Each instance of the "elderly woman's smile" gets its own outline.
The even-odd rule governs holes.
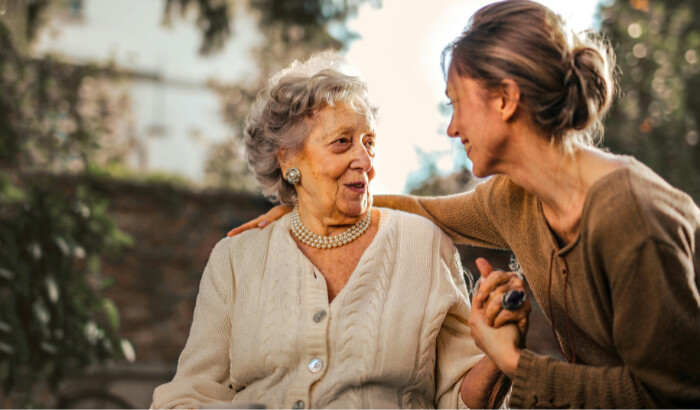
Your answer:
[[[327,106],[319,110],[308,120],[311,130],[301,150],[293,155],[282,156],[280,160],[284,167],[297,167],[302,175],[300,183],[296,185],[300,212],[302,219],[312,230],[317,221],[322,225],[317,227],[318,234],[323,234],[356,222],[366,215],[371,207],[371,196],[369,190],[369,183],[374,177],[373,163],[375,138],[371,116],[357,111],[349,105],[339,101],[332,106]]]

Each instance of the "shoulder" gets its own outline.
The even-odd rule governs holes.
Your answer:
[[[383,218],[386,218],[385,223],[394,227],[400,240],[407,242],[417,249],[430,252],[440,252],[443,259],[449,259],[453,256],[456,249],[453,242],[446,233],[441,230],[437,225],[428,219],[422,216],[402,211],[385,208],[379,208]]]
[[[700,211],[697,206],[687,194],[673,187],[646,166],[631,158],[629,164],[605,177],[592,187],[582,217],[582,234],[587,238],[589,247],[593,254],[604,255],[608,263],[625,263],[651,244],[692,258],[698,251],[696,242],[700,237]]]
[[[586,220],[589,229],[595,229],[604,235],[609,235],[611,231],[623,231],[641,242],[648,239],[659,241],[673,241],[672,236],[677,234],[679,229],[688,233],[697,231],[700,221],[700,211],[689,195],[673,187],[650,169],[638,161],[631,158],[629,164],[607,176],[592,187],[583,219]]]
[[[537,207],[537,200],[534,195],[520,186],[513,182],[511,178],[505,175],[500,174],[492,177],[487,181],[477,186],[474,192],[482,197],[485,207],[489,212],[496,223],[503,222],[507,224],[511,224],[511,222],[504,222],[507,220],[520,218],[523,213],[534,212]]]
[[[261,250],[261,246],[267,246],[269,242],[280,236],[280,231],[284,229],[286,223],[288,231],[289,221],[289,215],[286,215],[275,221],[263,229],[256,228],[248,230],[229,238],[222,239],[219,243],[227,247],[231,251],[238,249],[249,251],[254,250]]]
[[[379,208],[381,215],[385,220],[381,225],[388,225],[396,228],[399,233],[407,234],[411,237],[419,237],[426,238],[426,235],[444,235],[440,228],[434,223],[425,217],[415,214],[402,211],[385,208]]]
[[[264,257],[273,242],[282,240],[282,236],[286,220],[284,216],[283,218],[269,225],[264,229],[252,229],[241,233],[232,237],[227,237],[220,240],[214,247],[211,253],[210,259],[210,263],[225,264],[231,269],[235,265],[239,265],[247,260],[256,260]]]

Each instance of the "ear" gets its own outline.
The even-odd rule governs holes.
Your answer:
[[[282,148],[280,149],[279,149],[276,155],[277,160],[281,167],[283,174],[286,167],[287,169],[287,149]]]
[[[502,118],[505,121],[512,119],[520,103],[520,90],[518,85],[513,79],[504,79],[501,83],[501,91],[499,111],[501,112]]]

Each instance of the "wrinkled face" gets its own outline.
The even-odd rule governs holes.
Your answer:
[[[473,174],[480,178],[497,173],[497,166],[501,159],[508,140],[503,118],[499,109],[498,109],[500,98],[489,91],[472,78],[459,76],[454,68],[450,68],[448,75],[447,88],[446,93],[453,106],[453,112],[448,131],[450,137],[459,138],[464,146],[467,155],[473,163]]]
[[[374,177],[373,167],[375,139],[373,125],[368,123],[366,117],[358,113],[343,103],[337,103],[333,106],[328,106],[318,111],[311,119],[312,129],[301,151],[281,160],[283,172],[292,165],[301,171],[301,182],[295,185],[299,202],[299,207],[330,223],[351,223],[367,214],[371,205],[371,196],[369,190],[369,183]]]

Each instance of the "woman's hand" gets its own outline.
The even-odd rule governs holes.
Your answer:
[[[473,308],[476,304],[483,306],[484,313],[484,317],[486,324],[492,327],[497,328],[509,323],[516,324],[520,332],[521,338],[524,344],[529,324],[529,315],[532,307],[527,299],[523,303],[517,310],[508,310],[504,309],[501,301],[505,293],[512,290],[525,293],[525,288],[524,283],[514,272],[506,272],[499,270],[495,270],[485,258],[478,258],[476,262],[481,274],[480,284],[472,301]]]
[[[236,235],[250,229],[257,228],[261,229],[280,218],[286,214],[292,211],[293,207],[289,205],[277,205],[269,210],[268,212],[260,216],[255,219],[237,227],[228,232],[229,237]]]
[[[504,309],[501,304],[501,299],[504,293],[509,290],[519,290],[524,291],[524,286],[521,280],[512,272],[495,271],[485,259],[479,258],[477,264],[482,276],[481,283],[477,292],[472,301],[472,309],[469,319],[472,335],[477,345],[489,356],[502,372],[512,379],[515,373],[520,356],[520,346],[523,346],[528,326],[528,318],[531,308],[528,301],[524,302],[522,306],[516,310],[511,311]]]

